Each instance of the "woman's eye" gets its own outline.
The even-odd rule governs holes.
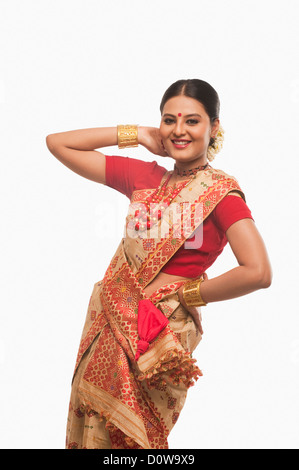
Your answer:
[[[198,124],[199,121],[195,119],[189,119],[185,122],[190,125],[194,125]],[[165,118],[164,121],[164,123],[169,125],[174,123],[176,121],[173,119],[169,118]]]

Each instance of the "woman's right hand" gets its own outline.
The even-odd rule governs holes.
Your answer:
[[[203,335],[202,320],[201,312],[200,308],[193,306],[187,306],[187,305],[184,299],[183,293],[184,285],[182,285],[178,290],[178,295],[180,302],[183,306],[190,314],[192,316],[195,323],[201,335]],[[203,273],[201,277],[205,280],[209,279],[208,278],[207,274]]]
[[[151,127],[138,126],[138,142],[146,148],[152,153],[156,155],[163,156],[168,156],[168,155],[164,148],[161,137],[159,128]]]
[[[201,313],[196,306],[187,306],[187,305],[184,300],[183,293],[183,287],[185,286],[181,286],[178,291],[178,294],[180,302],[183,306],[189,313],[192,317],[196,326],[198,329],[201,335],[203,334],[202,321]]]

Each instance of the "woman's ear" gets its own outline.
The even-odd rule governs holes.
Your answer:
[[[211,129],[211,136],[212,138],[216,138],[220,125],[220,120],[218,117],[214,122]]]

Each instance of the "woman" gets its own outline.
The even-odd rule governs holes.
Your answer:
[[[183,407],[189,387],[202,375],[192,354],[202,337],[200,307],[212,302],[235,298],[271,285],[272,273],[264,243],[256,227],[242,191],[236,179],[222,171],[212,168],[209,163],[222,146],[223,132],[219,117],[219,100],[217,92],[205,80],[178,80],[166,90],[161,103],[161,128],[126,126],[86,129],[47,135],[47,145],[52,154],[70,169],[88,179],[112,187],[126,195],[131,201],[125,227],[125,233],[102,281],[95,283],[89,304],[74,372],[68,419],[66,448],[127,449],[168,448],[167,438]],[[126,157],[105,155],[93,149],[117,145],[121,148],[142,145],[154,154],[174,159],[174,169],[170,172],[155,162],[148,162]],[[218,257],[228,241],[236,258],[238,266],[212,279],[208,279],[205,271]]]

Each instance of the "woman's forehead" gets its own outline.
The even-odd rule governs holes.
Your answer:
[[[200,102],[195,99],[182,95],[170,98],[165,104],[163,110],[163,114],[170,114],[177,115],[180,113],[182,115],[194,114],[193,113],[204,115],[206,114],[204,107]]]

